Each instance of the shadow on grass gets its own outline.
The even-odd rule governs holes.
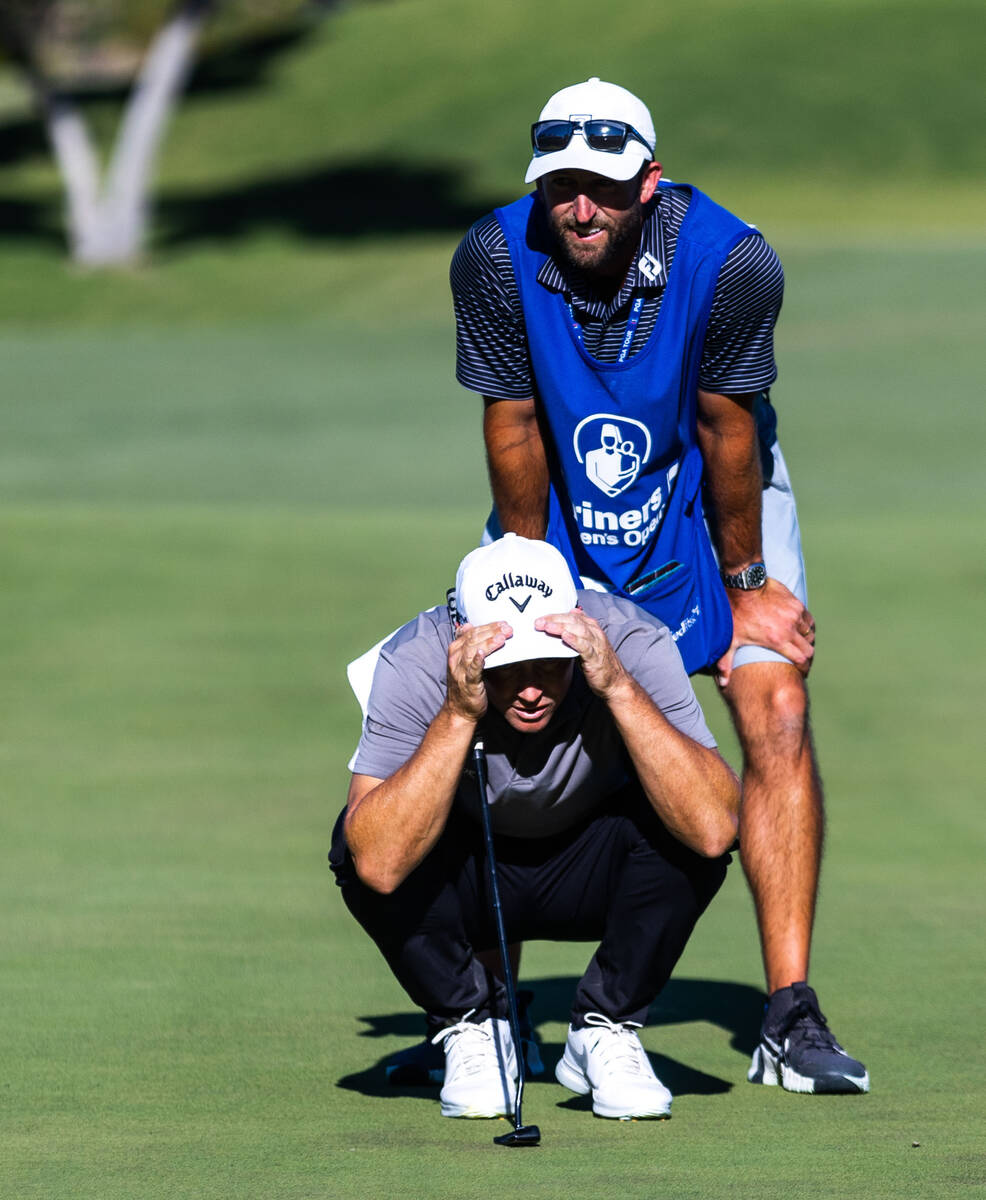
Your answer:
[[[310,163],[285,171],[280,165],[268,176],[206,190],[155,190],[150,198],[154,217],[153,250],[168,250],[196,243],[247,239],[255,233],[278,231],[309,239],[345,239],[367,235],[444,231],[463,232],[478,217],[493,208],[503,197],[464,201],[464,172],[448,163],[403,163],[389,159]],[[181,102],[193,105],[199,97],[229,92],[259,90],[271,85],[272,68],[307,39],[319,21],[310,19],[259,32],[205,53],[197,63]],[[40,243],[65,242],[61,221],[61,196],[0,200],[0,239],[32,239]],[[115,131],[132,86],[130,80],[106,79],[65,91],[96,128]],[[0,166],[51,158],[50,145],[40,118],[18,115],[0,123]],[[331,120],[331,96],[327,90],[325,120]],[[334,7],[334,0],[321,0],[324,11]]]
[[[32,200],[0,197],[0,238],[19,243],[31,241],[49,248],[64,248],[66,235],[58,228],[57,217],[53,217],[53,206]]]
[[[170,249],[199,240],[240,240],[259,232],[280,231],[311,239],[348,239],[365,235],[408,234],[419,232],[463,232],[479,217],[503,201],[503,197],[464,200],[464,171],[447,164],[416,164],[391,161],[358,161],[319,164],[303,170],[208,193],[164,195],[157,204],[158,224],[157,247]]]
[[[672,979],[651,1010],[648,1028],[703,1020],[730,1033],[732,1047],[745,1057],[751,1054],[756,1044],[765,998],[762,991],[748,985],[716,980]],[[675,1095],[714,1095],[730,1091],[734,1082],[706,1074],[662,1053],[649,1054],[659,1077]],[[565,1020],[578,978],[573,976],[523,980],[536,994],[530,1014],[534,1020]],[[434,1095],[435,1086],[389,1085],[383,1070],[389,1055],[377,1059],[363,1070],[338,1079],[337,1087],[376,1097],[403,1095]],[[422,1014],[412,1011],[358,1018],[367,1026],[360,1035],[367,1038],[398,1036],[414,1038],[423,1036],[425,1029]],[[563,1053],[564,1044],[547,1042],[540,1045],[546,1069],[544,1075],[528,1080],[532,1084],[554,1082],[553,1067]],[[591,1097],[574,1097],[559,1106],[578,1110],[591,1108]],[[667,1048],[673,1048],[673,1038],[669,1038]]]
[[[234,186],[206,191],[165,193],[153,201],[154,225],[151,249],[157,253],[180,250],[202,243],[244,242],[258,234],[281,233],[301,239],[341,242],[358,238],[433,232],[463,233],[477,219],[503,201],[503,196],[469,200],[463,198],[464,171],[446,164],[353,161],[345,163],[328,163]],[[0,199],[0,238],[64,244],[60,205],[53,199]]]

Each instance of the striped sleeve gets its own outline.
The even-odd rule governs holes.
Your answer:
[[[698,384],[703,390],[734,395],[754,392],[768,388],[777,377],[772,333],[783,301],[784,276],[779,257],[762,237],[752,236],[742,240],[730,253],[719,275],[709,320]]]
[[[471,227],[456,250],[449,270],[456,324],[456,378],[464,387],[494,399],[523,400],[534,394],[524,319],[508,246],[498,221],[492,213]]]

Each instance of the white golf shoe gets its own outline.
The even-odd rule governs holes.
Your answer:
[[[489,1018],[477,1024],[468,1020],[474,1009],[457,1023],[443,1030],[432,1039],[434,1043],[443,1043],[445,1054],[444,1085],[440,1091],[441,1114],[447,1117],[470,1118],[492,1118],[511,1115],[513,1111],[517,1065],[509,1024],[503,1020]]]
[[[561,1084],[579,1094],[592,1093],[593,1111],[597,1116],[621,1120],[669,1118],[672,1095],[656,1076],[635,1030],[641,1027],[635,1023],[615,1023],[597,1012],[585,1015],[586,1027],[575,1030],[570,1025],[564,1054],[556,1068],[556,1078]]]

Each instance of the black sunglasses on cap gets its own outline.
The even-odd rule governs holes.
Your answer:
[[[534,150],[543,153],[555,152],[566,148],[576,132],[580,132],[589,147],[595,150],[610,153],[622,153],[628,140],[633,139],[639,142],[653,155],[653,148],[633,126],[626,122],[618,120],[592,119],[584,121],[572,120],[545,120],[534,123],[531,128],[531,139]]]

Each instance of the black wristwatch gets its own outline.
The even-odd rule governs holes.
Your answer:
[[[721,573],[722,580],[725,587],[746,590],[758,590],[765,586],[767,579],[767,573],[765,565],[762,561],[753,563],[737,574]]]

